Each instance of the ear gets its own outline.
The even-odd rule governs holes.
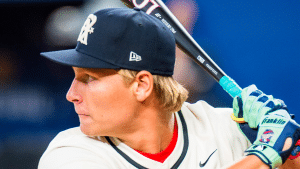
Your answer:
[[[143,70],[144,71],[141,71],[136,75],[135,80],[132,86],[133,91],[135,96],[136,96],[137,100],[141,102],[145,101],[151,94],[153,90],[153,77],[151,73]]]

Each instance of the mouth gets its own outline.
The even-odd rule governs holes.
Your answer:
[[[80,116],[89,116],[89,115],[81,113],[76,113]]]
[[[89,116],[86,112],[77,107],[75,107],[75,111],[78,115],[79,116]]]
[[[90,115],[82,114],[78,114],[78,118],[81,120],[79,121],[89,119],[90,117]]]

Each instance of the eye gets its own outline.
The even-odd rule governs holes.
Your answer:
[[[91,82],[95,80],[96,80],[96,78],[92,76],[88,75],[87,83]]]
[[[96,78],[87,74],[83,75],[77,78],[76,79],[81,82],[87,84],[95,80],[96,80]]]

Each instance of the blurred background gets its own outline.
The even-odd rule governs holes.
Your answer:
[[[20,0],[0,0],[0,134],[0,169],[27,169],[36,168],[40,157],[49,143],[59,131],[79,125],[78,118],[75,113],[72,104],[66,101],[65,95],[72,81],[74,75],[70,67],[65,67],[42,58],[38,53],[48,51],[74,48],[81,28],[88,15],[102,8],[113,7],[125,7],[117,0]],[[291,113],[296,114],[296,120],[300,123],[300,113],[297,105],[300,98],[300,83],[299,72],[300,56],[299,52],[300,36],[300,1],[254,0],[250,1],[230,0],[232,1],[212,0],[163,0],[201,46],[222,69],[242,87],[246,87],[251,84],[256,84],[259,89],[285,101]],[[199,100],[205,100],[210,104],[216,107],[231,107],[232,98],[205,72],[183,53],[177,49],[176,69],[174,77],[190,90],[189,102],[195,102]]]

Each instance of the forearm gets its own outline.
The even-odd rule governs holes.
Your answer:
[[[250,155],[245,157],[244,158],[227,168],[228,169],[242,169],[240,168],[247,169],[269,169],[269,166],[262,162],[257,156],[254,155]]]
[[[257,156],[253,155],[248,155],[250,156],[247,156],[242,159],[229,167],[225,168],[228,169],[242,169],[240,168],[247,169],[269,169],[269,166],[262,162]],[[298,159],[292,160],[287,160],[283,165],[278,168],[280,169],[299,169],[300,167],[300,157],[296,158]]]

